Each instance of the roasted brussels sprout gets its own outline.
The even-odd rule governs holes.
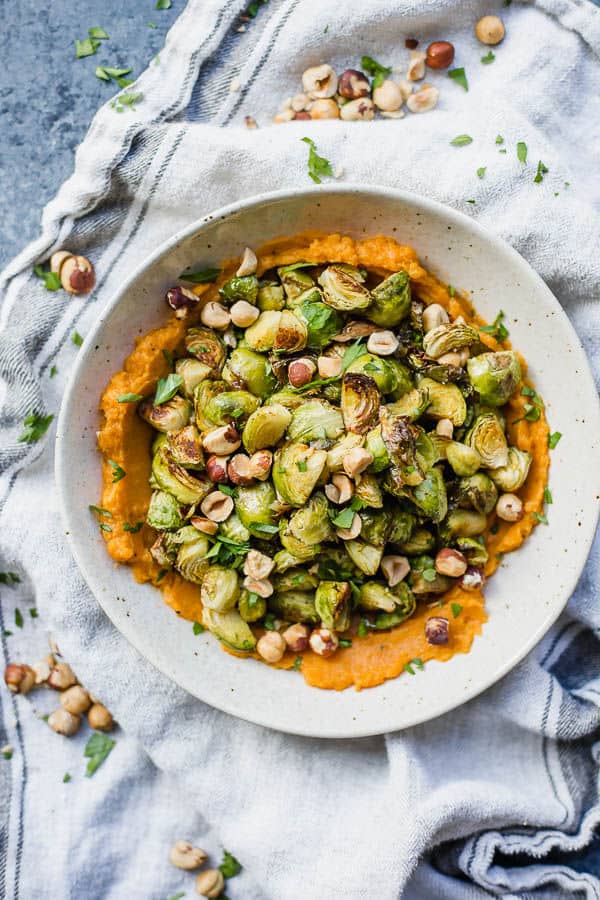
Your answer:
[[[263,618],[267,610],[267,601],[256,594],[243,589],[238,600],[238,610],[240,615],[245,622],[250,623],[255,622]]]
[[[460,322],[453,322],[440,325],[425,334],[423,341],[423,348],[426,354],[433,359],[437,359],[449,352],[479,343],[479,335],[475,328]]]
[[[179,528],[183,525],[183,520],[178,501],[170,494],[163,491],[155,491],[152,495],[146,517],[146,521],[149,526],[159,530],[174,530]]]
[[[315,285],[313,278],[309,275],[305,268],[297,267],[293,265],[280,267],[277,271],[286,296],[287,301],[294,300]]]
[[[425,476],[424,480],[413,488],[413,502],[424,514],[434,522],[439,523],[445,518],[447,511],[447,493],[442,471],[434,466]]]
[[[351,591],[349,583],[344,581],[321,581],[315,593],[315,607],[322,623],[326,627],[342,632],[348,629],[350,624],[350,611]]]
[[[223,425],[232,423],[237,424],[246,421],[249,417],[259,406],[260,400],[248,391],[239,390],[237,391],[224,391],[211,398],[203,410],[204,416],[212,425]]]
[[[150,554],[155,562],[163,569],[170,569],[173,567],[176,557],[179,544],[175,541],[175,534],[171,532],[163,531],[158,534],[158,536],[149,550]]]
[[[288,528],[292,535],[305,544],[312,545],[334,539],[334,532],[328,514],[328,503],[326,497],[320,492],[316,492],[303,507],[292,514],[289,521]]]
[[[379,325],[389,328],[396,326],[402,321],[410,310],[411,302],[410,278],[406,271],[402,270],[385,279],[371,292],[372,302],[364,316]]]
[[[304,540],[302,536],[292,532],[288,521],[282,520],[279,529],[279,538],[282,545],[294,558],[297,561],[305,562],[314,559],[321,550],[321,545],[317,543],[309,543]]]
[[[192,410],[191,402],[176,394],[172,399],[164,403],[155,405],[152,400],[148,399],[141,402],[138,407],[138,414],[158,431],[165,433],[183,428],[188,424]]]
[[[355,496],[368,506],[380,510],[383,506],[383,493],[378,479],[372,474],[368,472],[363,472],[355,484]]]
[[[346,311],[364,309],[370,306],[372,299],[370,292],[351,274],[339,266],[330,266],[323,270],[318,280],[324,291],[324,299],[327,304],[337,310]]]
[[[269,310],[261,312],[256,322],[245,330],[245,342],[249,348],[255,351],[262,352],[266,352],[273,349],[275,343],[281,320],[282,312],[275,310]]]
[[[410,538],[414,530],[416,523],[416,516],[411,512],[405,511],[395,504],[390,511],[391,515],[390,527],[388,535],[388,541],[392,544],[396,544],[404,545]]]
[[[234,501],[236,514],[244,527],[249,531],[252,536],[268,540],[277,529],[274,517],[273,506],[276,499],[275,492],[270,482],[266,481],[246,487],[238,487]]]
[[[246,276],[235,276],[230,279],[220,288],[219,292],[221,296],[227,303],[232,304],[240,300],[244,300],[251,304],[255,305],[259,290],[259,283],[256,275],[248,275]]]
[[[500,352],[489,352],[470,358],[467,363],[467,368],[471,384],[479,394],[481,402],[489,406],[495,407],[504,405],[510,398],[515,391],[521,379],[521,369],[517,355],[512,351],[502,351]]]
[[[195,425],[189,425],[177,431],[168,432],[166,446],[170,457],[179,465],[189,469],[198,470],[204,469],[205,465],[204,461],[204,457],[199,435]]]
[[[383,548],[371,545],[359,539],[344,541],[344,547],[353,563],[365,574],[370,576],[376,574],[383,556]]]
[[[444,541],[451,542],[458,537],[474,537],[484,532],[487,524],[486,516],[482,513],[476,511],[463,509],[456,509],[449,512],[445,520],[440,525],[440,535]]]
[[[374,380],[368,376],[354,373],[345,373],[342,382],[341,409],[345,426],[348,431],[359,434],[366,434],[374,424],[380,404],[380,394]]]
[[[381,433],[381,425],[378,425],[367,433],[365,441],[365,448],[373,457],[373,461],[369,467],[369,471],[375,474],[380,472],[389,467],[392,462]]]
[[[288,435],[291,440],[306,443],[317,440],[336,440],[344,433],[344,421],[339,410],[327,402],[320,400],[309,400],[292,413],[288,429]]]
[[[303,349],[307,346],[308,332],[307,327],[299,317],[289,310],[285,309],[280,313],[281,317],[273,345],[274,352],[279,353],[293,353]]]
[[[276,589],[278,593],[283,593],[289,591],[297,591],[306,592],[315,591],[319,583],[319,579],[314,575],[302,568],[291,568],[277,578]]]
[[[346,372],[363,374],[368,376],[374,380],[378,388],[382,394],[389,394],[396,390],[398,386],[398,373],[396,368],[390,360],[368,353],[364,353],[351,363]]]
[[[283,389],[271,395],[265,402],[265,406],[269,406],[275,404],[279,404],[292,411],[303,405],[306,401],[306,397],[300,393],[287,389]]]
[[[211,565],[203,576],[201,591],[201,598],[203,607],[222,612],[226,612],[234,608],[240,595],[240,588],[238,576],[234,570],[217,565]]]
[[[226,354],[226,349],[222,340],[210,328],[196,327],[188,330],[185,339],[186,352],[209,367],[213,377],[218,377],[224,365]]]
[[[213,398],[226,390],[227,386],[225,382],[218,380],[206,379],[196,386],[194,393],[194,413],[196,425],[201,432],[205,432],[214,427],[214,423],[205,417],[205,410]]]
[[[424,470],[418,457],[417,446],[417,441],[424,432],[417,426],[411,424],[407,417],[390,414],[389,407],[382,407],[380,411],[381,433],[382,438],[390,457],[391,467],[387,470],[382,483],[385,489],[397,496],[404,496],[403,491],[394,491],[394,486],[402,489],[405,485],[414,486],[420,483],[424,477]]]
[[[407,556],[419,556],[430,552],[434,549],[436,542],[434,535],[425,528],[417,528],[405,541],[398,541],[399,548],[402,553]]]
[[[452,580],[448,577],[436,572],[433,558],[427,555],[415,557],[412,561],[412,566],[408,578],[411,590],[416,596],[445,593],[452,586]]]
[[[181,358],[176,361],[175,366],[175,370],[176,374],[180,375],[183,381],[182,388],[183,392],[188,399],[193,400],[195,387],[211,375],[212,370],[210,366],[198,360],[190,358]]]
[[[238,515],[234,512],[224,521],[219,524],[219,535],[238,545],[243,545],[249,542],[251,536],[249,531],[242,523]]]
[[[244,347],[237,347],[230,355],[222,373],[223,378],[231,387],[247,390],[251,393],[263,399],[269,397],[275,390],[277,382],[273,375],[267,358],[261,354]]]
[[[411,372],[408,367],[398,360],[389,356],[386,360],[388,366],[392,368],[394,372],[396,383],[395,387],[390,392],[390,396],[393,401],[398,401],[413,389],[414,384]]]
[[[284,308],[285,302],[284,290],[282,285],[274,281],[260,281],[256,304],[261,311],[274,310],[280,310]]]
[[[246,450],[251,454],[258,450],[277,445],[284,435],[292,419],[291,412],[280,404],[272,404],[260,408],[251,414],[243,430],[242,439]]]
[[[446,458],[456,475],[463,476],[468,476],[476,473],[482,464],[481,458],[475,449],[459,442],[450,442],[446,448]]]
[[[467,409],[465,398],[457,385],[449,383],[442,384],[430,378],[422,378],[419,382],[419,388],[428,391],[429,401],[426,412],[429,417],[436,419],[449,419],[455,427],[462,425],[466,419]]]
[[[275,453],[272,474],[273,481],[278,494],[283,501],[295,507],[301,507],[306,503],[321,476],[327,461],[327,453],[323,450],[316,450],[305,444],[297,443],[289,443]]]
[[[295,567],[302,565],[303,560],[296,557],[286,549],[282,549],[276,553],[274,557],[275,567],[275,571],[278,573],[284,573]]]
[[[349,451],[354,448],[362,446],[364,439],[361,435],[350,433],[346,434],[327,451],[327,470],[331,473],[342,472],[344,459]]]
[[[399,399],[385,406],[392,415],[404,416],[410,418],[411,421],[415,421],[426,412],[429,405],[429,393],[427,389],[419,387],[411,390]]]
[[[179,544],[175,563],[175,567],[184,579],[195,584],[201,585],[204,577],[210,566],[210,561],[206,558],[210,548],[208,538],[191,526],[186,526],[174,535]]]
[[[343,326],[342,318],[336,310],[320,301],[305,299],[296,310],[296,314],[304,323],[307,329],[307,347],[318,350],[328,345]]]
[[[224,644],[234,650],[240,652],[252,652],[256,646],[256,639],[250,627],[243,619],[237,610],[231,610],[223,613],[205,607],[202,612],[203,625]]]
[[[477,512],[487,515],[494,509],[498,496],[496,486],[490,477],[481,471],[471,476],[459,479],[454,498],[460,508],[474,508]]]
[[[362,523],[360,535],[362,539],[368,543],[378,547],[384,547],[387,542],[392,522],[392,513],[387,510],[382,510],[364,509],[359,513]]]
[[[508,460],[505,466],[490,470],[490,476],[495,485],[504,492],[512,493],[522,487],[526,480],[528,475],[532,460],[531,456],[528,452],[512,446],[508,448]]]
[[[280,593],[278,592],[268,599],[268,607],[274,614],[285,621],[294,622],[304,622],[310,624],[317,624],[320,619],[315,607],[314,594],[300,591],[288,591]]]
[[[154,454],[152,465],[152,476],[156,486],[173,495],[179,503],[186,505],[198,503],[213,489],[213,485],[207,476],[201,475],[195,477],[191,475],[182,467],[173,461],[164,447]]]
[[[489,555],[483,542],[483,538],[465,537],[458,536],[453,543],[456,547],[467,559],[469,566],[483,567],[489,559]]]
[[[465,444],[478,452],[484,468],[496,469],[506,466],[508,462],[508,447],[506,437],[500,421],[494,413],[490,412],[477,416],[465,437]]]
[[[402,582],[394,588],[394,593],[396,601],[396,606],[394,610],[389,612],[381,611],[375,618],[373,626],[376,630],[384,630],[394,627],[404,621],[414,613],[416,606],[415,599],[412,591],[406,583]]]
[[[377,582],[368,582],[360,586],[360,598],[357,605],[362,609],[368,611],[376,611],[393,612],[396,608],[396,595],[388,586]]]

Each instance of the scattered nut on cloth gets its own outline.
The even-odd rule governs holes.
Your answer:
[[[19,632],[2,640],[3,664],[44,657],[44,629],[50,629],[84,685],[106,703],[120,725],[111,755],[91,780],[83,777],[83,735],[64,739],[33,715],[40,691],[20,697],[0,690],[0,746],[12,746],[12,758],[0,760],[0,795],[7,865],[0,876],[6,897],[63,898],[82,891],[87,899],[192,895],[194,877],[168,864],[169,847],[185,839],[219,860],[222,846],[234,853],[245,869],[225,887],[230,900],[298,900],[300,884],[322,898],[467,898],[492,896],[600,896],[600,879],[549,850],[575,851],[588,845],[600,818],[596,733],[598,726],[598,552],[596,546],[568,610],[537,649],[503,681],[467,706],[425,725],[398,734],[347,742],[311,740],[280,735],[229,717],[196,701],[160,674],[117,633],[86,588],[66,547],[53,486],[53,427],[37,445],[17,442],[31,408],[56,414],[76,350],[70,337],[75,329],[84,337],[132,270],[174,232],[223,204],[267,190],[308,186],[306,135],[349,183],[365,182],[419,191],[468,213],[514,245],[540,273],[564,305],[599,373],[600,337],[596,308],[600,271],[600,236],[597,121],[600,90],[600,11],[583,0],[544,0],[501,8],[507,34],[501,44],[482,46],[473,25],[491,10],[483,1],[432,0],[428,4],[366,0],[324,6],[317,22],[300,0],[270,0],[239,34],[240,2],[191,0],[173,27],[157,66],[150,66],[136,84],[145,99],[119,116],[107,105],[99,111],[78,154],[75,174],[46,208],[41,235],[10,264],[0,282],[3,298],[0,362],[2,415],[0,543],[3,569],[20,572],[22,583],[3,590],[0,628]],[[418,38],[420,51],[438,39],[455,47],[454,67],[465,67],[469,92],[442,70],[426,72],[440,99],[428,114],[360,122],[338,119],[270,124],[282,98],[300,91],[302,71],[327,62],[340,72],[364,53],[385,64],[408,64],[405,38]],[[46,290],[31,268],[64,247],[94,263],[97,286],[85,297]],[[40,618],[22,630],[11,628],[15,605],[23,609],[36,603]],[[528,144],[527,164],[516,158],[517,141]],[[471,135],[472,143],[450,146],[456,135]],[[549,171],[534,182],[539,159]],[[445,638],[434,621],[431,640]],[[495,60],[480,63],[492,46]]]

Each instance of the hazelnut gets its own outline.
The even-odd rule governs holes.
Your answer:
[[[281,111],[274,116],[272,121],[277,124],[292,121],[295,117],[294,111],[290,108]]]
[[[38,685],[46,683],[49,677],[52,666],[54,666],[55,662],[54,658],[49,654],[45,659],[37,661],[32,667],[35,673],[35,683]]]
[[[405,45],[406,49],[408,49],[413,50],[417,48],[419,44],[418,40],[414,38],[409,38],[405,39]]]
[[[343,97],[349,100],[353,100],[368,96],[370,93],[370,84],[366,75],[359,70],[351,69],[347,69],[340,75],[337,89],[339,94]]]
[[[233,456],[229,462],[227,469],[229,480],[236,485],[248,486],[254,482],[254,477],[251,466],[250,459],[246,454],[238,453]]]
[[[489,15],[481,18],[475,25],[475,34],[478,40],[484,44],[493,46],[499,44],[503,39],[505,35],[505,28],[501,19],[497,16]]]
[[[190,519],[191,525],[201,532],[213,536],[218,530],[218,524],[215,522],[207,518],[199,516],[194,516]]]
[[[76,684],[77,680],[70,666],[66,663],[62,662],[57,662],[52,668],[48,680],[48,685],[55,689],[62,691]]]
[[[234,425],[230,424],[209,430],[204,436],[202,440],[204,449],[210,454],[218,456],[226,456],[238,449],[241,444],[240,436]]]
[[[109,710],[102,704],[95,701],[88,712],[88,723],[92,729],[100,731],[110,731],[114,725],[113,717]]]
[[[208,854],[202,849],[194,847],[190,842],[181,840],[175,842],[169,853],[169,862],[174,866],[183,870],[193,870],[198,868],[204,864],[208,858]]]
[[[469,565],[466,571],[461,578],[459,582],[460,587],[467,592],[474,591],[481,589],[485,581],[483,569]]]
[[[449,419],[441,419],[437,422],[435,432],[441,437],[449,439],[452,439],[453,435],[453,429],[454,427],[452,421]]]
[[[201,503],[200,508],[204,516],[215,522],[219,523],[225,521],[233,511],[234,507],[234,502],[231,497],[217,490],[208,494]]]
[[[295,121],[301,120],[306,121],[311,119],[311,114],[307,111],[299,111],[295,113],[293,119]]]
[[[217,898],[221,896],[224,888],[224,878],[221,872],[217,869],[206,869],[197,876],[195,883],[196,892],[200,895],[207,898]]]
[[[298,93],[291,98],[291,108],[295,113],[301,112],[307,110],[310,103],[310,99],[306,93]]]
[[[288,367],[287,374],[289,383],[295,387],[301,387],[311,381],[315,373],[317,368],[313,360],[307,357],[302,357],[291,361]]]
[[[399,110],[404,101],[404,97],[402,89],[400,85],[390,79],[385,79],[373,92],[373,101],[378,108],[383,111],[394,111]]]
[[[207,474],[213,483],[226,483],[228,479],[227,471],[228,457],[224,457],[212,455],[206,461]]]
[[[434,645],[442,645],[448,643],[449,631],[449,622],[447,618],[440,616],[432,616],[425,620],[425,635],[428,643]]]
[[[439,70],[448,68],[452,63],[454,59],[454,47],[450,42],[444,41],[438,41],[430,44],[427,49],[426,54],[426,61],[428,66],[433,69]]]
[[[246,128],[251,129],[257,129],[258,125],[256,119],[250,115],[246,115],[244,118]]]
[[[268,631],[259,638],[256,647],[257,652],[266,662],[273,663],[279,662],[282,658],[286,649],[286,642],[281,634],[276,631]]]
[[[327,657],[331,656],[338,649],[339,641],[337,636],[334,631],[328,628],[322,627],[313,630],[309,638],[309,645],[313,652],[320,656]]]
[[[240,264],[236,272],[236,276],[241,277],[251,275],[256,273],[258,263],[256,255],[252,249],[248,247],[246,247],[242,256]]]
[[[465,556],[459,551],[449,548],[443,548],[437,554],[435,560],[435,569],[439,574],[454,578],[462,576],[467,568],[467,562]]]
[[[165,299],[168,306],[175,311],[176,318],[184,318],[188,315],[189,311],[195,307],[199,301],[199,297],[191,291],[178,285],[166,291]]]
[[[395,111],[381,111],[381,117],[389,119],[399,119],[404,118],[405,114],[403,110],[400,109]]]
[[[448,324],[450,320],[449,316],[445,308],[441,304],[433,303],[428,305],[423,312],[422,319],[424,331],[427,333],[437,327],[444,324]]]
[[[346,473],[349,477],[354,478],[368,468],[373,461],[374,457],[369,451],[361,447],[353,447],[346,454],[343,461],[343,467]]]
[[[272,595],[274,591],[273,585],[267,578],[257,579],[247,575],[243,582],[243,587],[251,593],[256,593],[260,598],[266,599]]]
[[[375,115],[375,106],[372,100],[368,97],[364,97],[349,101],[342,106],[339,113],[341,119],[345,121],[371,121]]]
[[[336,377],[341,374],[343,361],[341,357],[335,356],[320,356],[317,361],[319,377],[324,378]]]
[[[438,358],[437,362],[440,364],[453,366],[457,368],[464,366],[469,356],[468,350],[464,349],[459,351],[451,351]]]
[[[88,294],[93,288],[95,284],[95,272],[92,264],[85,256],[70,256],[62,262],[60,270],[60,276],[62,287],[71,294]]]
[[[73,736],[78,730],[81,723],[81,719],[79,715],[75,715],[61,707],[50,714],[48,718],[48,724],[53,731],[64,736]]]
[[[414,113],[423,113],[431,110],[436,106],[439,98],[439,90],[430,84],[424,84],[419,90],[409,96],[405,102],[409,110]]]
[[[408,574],[410,570],[410,564],[406,557],[398,555],[384,556],[381,562],[381,569],[390,587],[393,587],[400,583]]]
[[[74,255],[71,252],[66,250],[60,250],[53,253],[50,259],[50,270],[54,273],[60,274],[60,271],[64,262]]]
[[[250,466],[249,470],[253,477],[261,481],[265,481],[269,476],[271,470],[273,459],[273,453],[265,448],[254,453],[250,458]]]
[[[60,697],[60,701],[62,708],[75,715],[80,715],[88,710],[91,704],[90,696],[86,690],[80,685],[74,685],[63,692]]]
[[[499,497],[496,506],[496,513],[499,518],[508,522],[515,522],[521,520],[524,514],[523,504],[519,497],[510,493],[505,493]]]
[[[320,99],[315,101],[311,104],[310,113],[310,118],[315,120],[322,119],[336,119],[340,117],[340,110],[336,102],[330,99]]]
[[[275,564],[273,559],[257,550],[252,549],[248,553],[245,559],[243,570],[245,575],[257,580],[268,579],[274,568]]]
[[[309,628],[301,623],[297,623],[290,626],[283,632],[282,636],[289,650],[296,653],[301,652],[307,649],[309,645]]]
[[[337,473],[332,476],[332,484],[325,485],[325,492],[328,499],[337,504],[343,504],[349,501],[352,497],[354,493],[354,485],[348,476],[342,473]]]
[[[351,526],[348,528],[336,528],[336,535],[343,540],[353,540],[359,536],[362,528],[362,521],[358,513],[355,513],[353,517]]]
[[[229,312],[223,305],[216,301],[209,301],[203,308],[201,312],[200,318],[203,324],[210,328],[221,330],[225,330],[229,325],[231,321],[231,316]]]
[[[338,83],[338,78],[334,69],[329,64],[321,64],[321,65],[309,68],[302,74],[302,83],[304,92],[312,99],[324,99],[333,97],[337,91]]]
[[[234,302],[230,309],[231,320],[235,326],[242,328],[246,328],[253,324],[258,317],[260,312],[257,307],[244,300]]]
[[[426,55],[423,51],[413,50],[410,55],[410,60],[407,72],[407,79],[410,81],[418,81],[425,77],[425,65]]]
[[[367,343],[367,349],[369,353],[381,356],[385,356],[393,354],[399,348],[399,342],[393,332],[389,330],[375,332],[369,336]]]
[[[4,678],[6,684],[12,693],[16,693],[27,694],[34,686],[36,682],[36,675],[33,669],[29,666],[25,664],[9,663],[5,669]]]

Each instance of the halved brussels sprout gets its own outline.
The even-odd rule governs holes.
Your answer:
[[[465,437],[465,444],[478,452],[481,459],[483,467],[494,469],[506,466],[508,462],[508,447],[506,437],[501,423],[495,413],[491,412],[477,416]]]
[[[367,308],[372,302],[371,294],[360,282],[357,278],[339,266],[330,266],[323,270],[318,280],[323,288],[325,302],[336,310],[347,311]]]
[[[388,510],[375,511],[371,509],[365,509],[358,512],[362,522],[360,535],[367,543],[380,547],[385,547],[391,527],[392,515]]]
[[[399,400],[414,388],[414,384],[411,372],[408,367],[398,360],[392,357],[388,357],[386,361],[394,370],[396,381],[396,385],[390,393],[392,400],[397,401]]]
[[[239,390],[237,391],[224,391],[211,398],[203,410],[204,417],[213,425],[237,424],[245,421],[260,406],[260,400],[248,391]]]
[[[234,608],[240,595],[240,588],[238,576],[235,570],[216,565],[211,565],[204,575],[201,588],[201,598],[203,607],[221,612],[225,612]]]
[[[261,311],[272,310],[280,310],[284,308],[285,302],[283,286],[274,281],[260,281],[256,304]]]
[[[190,358],[180,358],[175,363],[175,372],[180,375],[183,380],[182,390],[188,399],[193,400],[194,392],[197,385],[210,376],[212,370],[210,366],[198,360]]]
[[[387,408],[391,414],[410,418],[411,421],[415,421],[423,415],[429,406],[429,393],[427,389],[419,387],[412,390],[405,394],[399,399],[386,405]]]
[[[152,465],[152,476],[156,486],[173,495],[180,504],[189,505],[199,502],[215,487],[207,476],[201,475],[195,477],[189,474],[184,468],[173,461],[164,447],[154,454]]]
[[[320,492],[316,492],[303,507],[292,514],[290,518],[288,528],[292,535],[305,544],[312,545],[334,539],[334,531],[328,515],[328,503],[326,497]]]
[[[316,440],[337,440],[344,432],[344,420],[340,411],[326,401],[318,400],[309,400],[293,412],[288,429],[288,435],[291,440],[306,443]]]
[[[327,451],[312,448],[305,444],[291,442],[275,453],[272,471],[272,477],[279,497],[285,502],[295,507],[302,507],[307,501],[320,478],[327,461]]]
[[[185,339],[186,352],[209,367],[213,376],[218,377],[224,364],[226,356],[226,348],[223,342],[211,328],[197,327],[188,330]]]
[[[343,320],[337,311],[319,300],[304,299],[295,312],[304,323],[307,329],[307,347],[318,350],[328,345],[343,326]]]
[[[396,607],[396,596],[389,587],[383,584],[375,582],[368,582],[360,586],[360,598],[357,605],[362,609],[368,611],[376,611],[393,612]]]
[[[388,537],[388,541],[392,544],[397,544],[404,545],[410,538],[414,530],[416,523],[416,516],[412,513],[402,509],[398,505],[394,505],[390,511],[391,515],[390,526]]]
[[[459,442],[451,441],[446,448],[446,459],[455,473],[460,476],[469,476],[475,474],[481,466],[482,462],[481,458],[477,452],[473,448]]]
[[[377,615],[373,624],[375,629],[379,630],[383,630],[394,627],[402,622],[413,614],[416,608],[416,603],[412,591],[406,583],[402,582],[394,589],[396,600],[396,608],[390,612],[381,612]]]
[[[369,320],[387,328],[391,328],[399,324],[409,311],[411,304],[411,296],[410,279],[407,271],[401,270],[382,281],[371,293],[372,303],[365,315]]]
[[[361,571],[370,576],[376,574],[383,556],[383,548],[371,545],[359,539],[344,541],[344,548],[352,561]]]
[[[429,397],[429,403],[427,407],[427,416],[436,419],[449,419],[455,427],[463,424],[467,414],[467,408],[465,398],[457,385],[449,383],[444,385],[430,378],[421,378],[419,382],[419,388],[427,390]]]
[[[348,452],[353,448],[362,446],[364,442],[364,438],[360,435],[350,433],[345,435],[327,451],[327,468],[330,473],[334,473],[342,471],[343,467],[343,462]]]
[[[162,568],[168,569],[172,568],[176,557],[179,544],[174,540],[175,536],[172,532],[163,531],[159,533],[154,543],[149,549],[150,554],[155,562]]]
[[[368,353],[364,353],[351,363],[348,367],[346,371],[350,373],[357,373],[366,375],[373,379],[382,394],[390,394],[398,387],[398,375],[395,367],[390,360]]]
[[[155,405],[151,399],[143,400],[138,406],[138,414],[158,431],[165,433],[183,428],[188,424],[192,410],[191,403],[186,399],[176,394],[172,399],[164,403]]]
[[[345,581],[321,581],[315,593],[315,607],[322,623],[326,627],[342,632],[348,629],[350,624],[351,589],[349,583]]]
[[[441,523],[439,530],[441,538],[447,542],[451,542],[458,537],[474,537],[483,533],[487,524],[486,516],[482,513],[472,510],[460,509],[456,509],[449,512],[443,523]]]
[[[202,433],[214,427],[213,423],[205,417],[204,411],[212,399],[226,390],[227,386],[224,381],[207,379],[196,386],[194,393],[194,410],[196,425]]]
[[[234,499],[235,511],[243,526],[249,531],[252,536],[268,540],[275,533],[273,529],[277,527],[274,517],[273,506],[276,500],[275,492],[269,480],[246,487],[239,486]]]
[[[522,487],[526,480],[528,475],[532,460],[531,455],[526,451],[521,450],[511,445],[508,449],[508,460],[505,466],[491,470],[489,474],[494,483],[504,492],[512,493]]]
[[[360,475],[360,479],[357,479],[355,483],[355,496],[371,507],[380,510],[383,506],[383,495],[381,487],[377,478],[369,472],[365,472]]]
[[[320,620],[315,607],[314,594],[300,591],[287,591],[280,593],[275,593],[268,601],[268,607],[277,617],[289,622],[303,622],[309,624],[317,624]]]
[[[382,483],[385,489],[398,496],[404,496],[403,492],[397,493],[393,490],[394,485],[400,488],[417,485],[424,479],[424,472],[417,454],[417,441],[424,433],[422,429],[410,423],[407,417],[390,414],[389,407],[382,407],[380,411],[381,435],[391,460],[391,464]],[[422,442],[423,448],[427,451],[428,445]]]
[[[285,304],[286,307],[293,310],[296,315],[300,315],[299,307],[306,303],[317,303],[322,302],[323,296],[321,290],[315,285],[294,296],[295,297],[287,297]]]
[[[242,439],[246,449],[251,455],[258,450],[277,445],[284,435],[292,419],[291,412],[280,404],[273,404],[262,407],[251,414],[243,430]]]
[[[380,404],[380,394],[374,380],[368,376],[354,373],[346,373],[343,377],[342,384],[341,407],[344,424],[348,431],[359,434],[366,434],[374,424]]]
[[[423,347],[426,354],[433,359],[437,359],[449,352],[479,343],[479,336],[476,329],[464,323],[458,321],[438,326],[426,333],[423,339]]]
[[[313,278],[308,274],[304,268],[298,267],[294,268],[294,263],[289,266],[283,266],[278,268],[277,272],[286,295],[287,300],[293,300],[315,285]]]
[[[337,263],[337,268],[352,277],[361,284],[366,282],[368,274],[367,270],[347,263]]]
[[[487,515],[494,509],[499,495],[493,480],[481,471],[471,476],[460,479],[456,489],[455,499],[459,507],[474,508],[477,512]]]
[[[265,599],[255,594],[243,589],[238,600],[238,610],[240,615],[245,622],[251,623],[263,618],[267,610],[267,603]]]
[[[293,568],[301,565],[303,561],[285,549],[284,549],[277,552],[273,558],[275,563],[275,571],[278,573],[284,573]]]
[[[430,552],[434,549],[436,542],[434,535],[425,528],[418,528],[403,542],[398,541],[399,548],[404,555],[411,556],[417,556]]]
[[[439,523],[445,518],[447,511],[447,493],[443,475],[439,468],[434,467],[427,472],[423,481],[413,488],[413,502],[426,516],[434,522]]]
[[[481,402],[489,406],[495,407],[504,405],[510,398],[515,391],[521,379],[521,368],[517,355],[512,351],[502,351],[500,352],[489,352],[470,358],[467,363],[467,368],[471,384],[479,394]]]
[[[290,410],[294,410],[303,405],[306,401],[306,396],[298,392],[287,389],[283,389],[271,395],[265,402],[265,406],[269,406],[275,404],[279,404]]]
[[[250,326],[246,328],[244,338],[247,345],[253,350],[260,352],[266,352],[272,349],[276,339],[282,316],[282,312],[275,310],[269,310],[261,312],[257,320]]]
[[[180,528],[183,523],[183,519],[178,502],[175,497],[168,493],[163,491],[156,491],[152,494],[146,517],[146,521],[149,526],[159,530],[172,530]]]
[[[273,349],[275,353],[292,353],[304,349],[307,343],[308,333],[307,327],[299,317],[289,310],[285,309],[281,312],[280,320],[273,344]]]
[[[472,537],[457,537],[454,542],[457,549],[465,555],[470,566],[483,567],[490,557],[481,537],[481,541]]]
[[[185,526],[175,535],[175,539],[180,542],[174,566],[184,579],[195,584],[201,585],[204,577],[210,566],[210,562],[206,557],[210,548],[208,538],[191,526]]]
[[[291,568],[277,578],[276,589],[278,593],[283,593],[289,591],[295,591],[308,592],[316,590],[319,583],[319,579],[304,569],[300,568]]]
[[[269,397],[275,389],[278,380],[273,376],[270,364],[267,358],[261,354],[244,347],[239,347],[232,351],[222,372],[223,379],[231,386],[237,389],[244,389],[263,399]]]
[[[258,296],[259,286],[258,278],[254,275],[248,275],[244,276],[234,276],[224,283],[219,292],[222,298],[231,305],[237,301],[244,300],[254,305]]]
[[[200,437],[195,425],[189,425],[177,431],[172,431],[168,433],[166,446],[169,454],[174,461],[179,465],[189,469],[200,470],[205,468],[204,457]]]
[[[373,457],[373,461],[369,467],[369,471],[373,473],[378,473],[389,467],[391,463],[391,459],[381,434],[381,425],[378,425],[367,433],[365,443],[365,448]]]
[[[202,620],[205,627],[227,646],[238,652],[252,652],[256,646],[256,639],[250,627],[243,619],[237,610],[232,610],[223,613],[206,608],[202,612]]]
[[[304,562],[314,559],[321,550],[321,545],[319,544],[305,542],[302,536],[292,533],[289,522],[282,520],[279,529],[279,538],[282,545],[295,559]]]
[[[235,511],[223,522],[219,524],[219,535],[238,545],[243,545],[249,542],[251,536],[249,530],[244,526]]]
[[[452,585],[452,580],[448,577],[438,573],[435,569],[434,564],[434,559],[427,555],[415,557],[413,560],[411,570],[408,576],[408,582],[413,593],[418,596],[433,594],[438,595],[446,592]]]

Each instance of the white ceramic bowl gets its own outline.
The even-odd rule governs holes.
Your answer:
[[[435,717],[470,699],[504,675],[538,642],[565,606],[585,563],[596,523],[595,497],[600,493],[598,458],[600,418],[596,391],[583,350],[563,310],[540,278],[514,250],[465,216],[426,198],[387,189],[338,186],[262,196],[230,206],[193,224],[144,261],[107,308],[81,350],[62,405],[57,434],[57,476],[66,528],[76,561],[99,603],[123,635],[162,672],[206,703],[247,720],[287,732],[322,737],[355,737],[400,729]],[[186,267],[202,268],[280,235],[288,235],[309,228],[347,233],[356,236],[386,234],[415,247],[423,263],[444,281],[471,292],[476,307],[490,322],[503,308],[513,344],[527,356],[535,384],[546,403],[551,428],[564,434],[553,454],[550,481],[554,500],[547,527],[539,526],[520,552],[510,555],[486,588],[487,623],[468,655],[458,655],[447,663],[431,662],[414,677],[405,675],[370,690],[335,692],[309,688],[299,673],[276,671],[254,660],[239,660],[223,652],[212,635],[193,636],[190,622],[182,621],[164,604],[156,588],[136,583],[127,567],[113,566],[87,504],[100,495],[100,464],[95,445],[99,396],[105,384],[131,351],[135,335],[159,325],[167,315],[163,293]]]

